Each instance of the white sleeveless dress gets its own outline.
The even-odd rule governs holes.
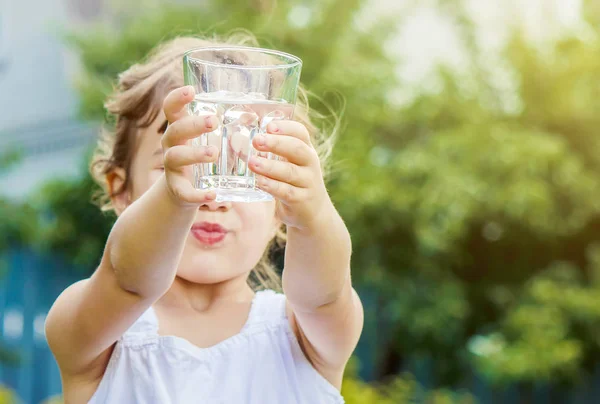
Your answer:
[[[94,404],[180,404],[195,403],[222,404],[336,404],[345,403],[339,391],[318,373],[306,359],[290,326],[285,311],[285,296],[268,290],[255,293],[247,322],[239,333],[209,348],[200,348],[180,337],[158,335],[158,320],[152,308],[148,309],[117,342],[102,380],[89,403]]]

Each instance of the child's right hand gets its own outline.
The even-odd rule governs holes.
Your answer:
[[[214,200],[216,196],[214,191],[199,190],[195,189],[191,181],[191,164],[212,162],[217,159],[218,149],[213,146],[192,147],[188,142],[204,133],[213,131],[218,125],[217,119],[214,115],[202,116],[188,116],[186,105],[194,99],[195,92],[192,86],[186,86],[171,91],[164,100],[163,108],[168,124],[167,128],[161,140],[163,151],[165,176],[169,194],[176,203],[182,206],[194,206],[205,202]]]

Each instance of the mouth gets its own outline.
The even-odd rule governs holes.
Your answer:
[[[203,244],[210,245],[214,245],[224,240],[228,232],[227,229],[216,223],[204,222],[194,224],[191,229],[191,233],[194,237],[196,239]]]

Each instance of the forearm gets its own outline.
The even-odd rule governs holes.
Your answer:
[[[163,175],[146,193],[128,207],[117,220],[109,236],[103,260],[114,271],[121,287],[131,292],[144,296],[155,297],[159,296],[169,288],[175,277],[177,268],[185,243],[186,238],[193,223],[197,208],[191,207],[181,208],[169,195],[165,179]]]
[[[350,280],[350,270],[351,242],[349,233],[342,219],[333,206],[330,213],[321,215],[324,219],[317,222],[318,224],[314,229],[301,231],[294,228],[288,229],[283,280],[283,287],[287,297],[293,304],[310,310],[335,301],[343,291],[345,286]]]

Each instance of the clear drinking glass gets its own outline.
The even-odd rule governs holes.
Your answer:
[[[216,129],[193,140],[194,145],[214,145],[219,149],[218,159],[213,163],[194,164],[194,186],[199,189],[214,189],[218,201],[252,202],[273,200],[273,196],[255,187],[255,174],[248,168],[248,160],[253,154],[268,158],[276,158],[269,153],[259,152],[253,148],[252,141],[255,136],[266,131],[266,126],[273,120],[290,119],[293,113],[301,71],[302,61],[293,55],[271,50],[247,47],[232,46],[228,47],[210,47],[193,49],[185,53],[183,62],[185,84],[194,86],[196,97],[189,105],[189,114],[201,116],[214,113],[220,123]]]

